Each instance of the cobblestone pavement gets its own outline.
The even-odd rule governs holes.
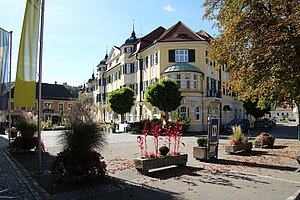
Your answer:
[[[34,186],[34,182],[33,181],[28,179],[19,168],[10,156],[8,151],[7,150],[8,143],[4,136],[0,136],[0,192],[0,199],[20,199],[35,200],[42,199],[42,198],[36,191],[33,186]]]

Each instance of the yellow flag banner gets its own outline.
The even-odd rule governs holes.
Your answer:
[[[36,91],[36,73],[37,67],[38,45],[39,30],[40,12],[40,0],[27,0],[23,24],[18,57],[16,79],[14,93],[14,107],[26,107],[33,108],[35,107]]]

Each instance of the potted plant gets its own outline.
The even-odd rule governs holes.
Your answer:
[[[165,124],[164,128],[158,123],[154,121],[146,121],[144,125],[144,129],[142,130],[143,136],[138,136],[137,139],[141,152],[141,157],[134,159],[134,163],[137,170],[143,174],[149,173],[149,170],[167,166],[174,165],[181,166],[185,166],[187,161],[187,154],[180,154],[179,150],[180,144],[185,144],[181,142],[182,130],[182,126],[178,120],[175,125],[171,126],[168,120],[164,116]],[[153,135],[154,146],[155,150],[154,152],[148,150],[147,135]],[[162,133],[166,136],[165,145],[159,148],[159,141],[162,141]]]
[[[193,147],[193,157],[200,160],[202,159],[206,159],[208,158],[207,155],[207,137],[199,137],[201,138],[197,138],[196,143],[197,141],[197,146],[195,147]]]
[[[17,150],[17,149],[26,150],[30,150],[36,147],[37,147],[38,141],[38,139],[36,135],[37,127],[37,122],[32,119],[30,119],[22,118],[21,120],[17,121],[16,126],[16,128],[19,132],[20,130],[20,135],[18,135],[12,143],[11,146]],[[11,133],[13,134],[16,132],[15,131]]]
[[[207,137],[199,137],[201,138],[197,138],[197,143],[199,147],[205,147],[207,144]]]
[[[79,99],[73,107],[72,113],[70,116],[70,126],[69,130],[65,130],[60,137],[60,142],[63,146],[63,150],[57,155],[52,164],[51,169],[53,174],[59,177],[59,180],[65,176],[69,176],[79,178],[85,177],[104,176],[106,172],[106,165],[101,155],[98,151],[102,149],[106,144],[106,137],[105,132],[101,131],[100,127],[93,119],[90,115],[89,111],[84,108],[86,108],[85,103],[86,101]]]
[[[269,147],[273,147],[274,145],[275,139],[271,134],[264,132],[263,132],[255,138],[254,143],[255,147],[265,147],[265,146]]]
[[[109,132],[112,133],[116,133],[116,124],[115,123],[111,123],[109,126]]]
[[[230,137],[229,145],[225,145],[225,152],[229,154],[238,152],[243,151],[250,151],[252,148],[252,143],[250,142],[248,142],[248,140],[243,133],[241,127],[239,126],[235,127],[232,127],[233,133]]]
[[[163,156],[167,156],[170,150],[167,146],[161,146],[159,149],[160,155]]]

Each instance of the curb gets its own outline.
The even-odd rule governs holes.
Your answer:
[[[300,190],[299,190],[296,192],[291,196],[286,199],[287,200],[300,200]]]

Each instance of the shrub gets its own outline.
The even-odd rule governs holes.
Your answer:
[[[197,138],[197,142],[198,146],[203,147],[207,144],[207,137],[199,137],[201,138]]]
[[[106,142],[106,136],[104,132],[100,131],[100,128],[95,122],[91,121],[89,122],[83,122],[77,123],[72,125],[70,130],[65,130],[61,136],[60,137],[60,142],[63,146],[64,151],[69,151],[75,155],[77,156],[80,155],[84,155],[96,149],[101,149],[105,146]]]
[[[235,127],[232,127],[233,133],[230,137],[231,141],[230,139],[230,144],[233,145],[241,144],[244,143],[248,142],[247,138],[245,136],[242,131],[241,127],[239,126]]]
[[[165,156],[169,153],[170,149],[166,146],[161,146],[159,149],[160,154],[161,156]]]
[[[47,120],[45,124],[46,128],[48,128],[52,127],[52,120]]]
[[[74,175],[78,176],[85,175],[104,175],[106,170],[106,166],[105,162],[100,159],[104,159],[98,151],[102,150],[106,143],[106,137],[105,132],[101,131],[100,126],[93,120],[95,119],[87,108],[88,103],[87,99],[83,98],[79,98],[73,107],[68,120],[69,124],[69,129],[64,131],[60,136],[59,141],[63,147],[63,151],[58,154],[53,163],[52,168],[52,172],[55,174],[59,174],[61,178],[62,173],[70,175]]]
[[[18,121],[17,120],[16,126],[17,130],[19,130],[22,137],[25,138],[32,138],[37,130],[37,122],[36,122],[32,120],[27,120],[23,119]]]
[[[263,147],[264,146],[273,147],[274,145],[275,139],[271,134],[264,132],[261,133],[261,134],[256,137],[254,141],[254,145],[257,146]]]
[[[38,140],[38,139],[35,135],[35,134],[37,130],[37,124],[35,121],[31,120],[22,119],[22,120],[17,121],[16,126],[17,130],[21,131],[20,132],[20,136],[18,136],[12,145],[16,147],[14,148],[19,148],[24,150],[28,150],[32,149],[37,146]]]
[[[142,132],[144,125],[146,121],[150,121],[148,120],[143,120],[139,122],[135,122],[131,124],[130,125],[130,130],[134,133],[136,133],[140,134]]]
[[[109,128],[114,129],[116,129],[116,124],[115,123],[111,123],[109,126]]]

